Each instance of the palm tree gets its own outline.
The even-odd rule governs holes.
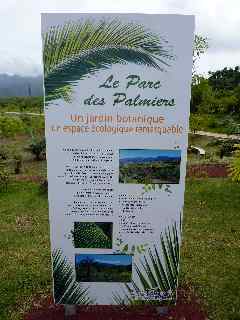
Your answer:
[[[170,304],[176,300],[176,293],[178,281],[179,265],[180,254],[179,253],[180,244],[179,240],[178,227],[176,223],[172,227],[168,227],[163,234],[160,235],[160,252],[155,245],[152,249],[149,249],[147,254],[143,256],[143,260],[140,260],[140,265],[134,264],[134,267],[136,271],[140,285],[136,284],[132,279],[131,285],[125,283],[126,292],[124,298],[118,293],[114,293],[113,298],[115,302],[123,304],[123,301],[129,304],[164,304],[168,303]],[[142,292],[146,292],[152,289],[160,293],[162,292],[167,293],[167,298],[162,301],[156,300],[144,300],[136,297],[140,296]],[[180,224],[180,230],[181,228],[181,222]],[[161,250],[162,256],[160,253]]]
[[[73,269],[71,265],[62,254],[61,250],[57,249],[52,252],[53,262],[53,268],[54,290],[54,296],[56,304],[91,304],[93,301],[89,297],[88,292],[88,288],[82,288],[80,284],[75,281]]]
[[[46,102],[59,98],[63,98],[67,101],[71,101],[71,93],[74,85],[81,79],[100,70],[109,68],[112,64],[128,62],[150,66],[160,70],[169,65],[167,61],[173,57],[167,45],[167,41],[153,34],[140,25],[132,23],[122,23],[117,20],[113,20],[108,22],[102,20],[97,23],[88,20],[84,22],[69,22],[63,25],[52,26],[43,36],[43,48],[44,70],[45,88]]]

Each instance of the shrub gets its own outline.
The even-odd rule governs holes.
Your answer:
[[[9,172],[6,165],[6,162],[2,160],[0,160],[0,193],[3,190],[7,191],[8,184],[10,180],[10,177]]]
[[[19,153],[17,153],[13,155],[14,166],[14,170],[15,174],[17,174],[21,173],[22,166],[23,160],[23,158],[21,154]]]
[[[230,134],[240,134],[240,127],[239,123],[235,120],[234,120],[232,116],[227,116],[223,118],[225,119],[219,120],[219,126],[223,128],[224,128],[225,133]]]
[[[32,139],[31,144],[29,146],[28,150],[34,155],[36,160],[38,160],[38,161],[43,159],[45,155],[46,151],[46,143],[45,138],[37,138],[33,136]]]
[[[207,143],[207,147],[211,147],[220,146],[222,145],[224,141],[219,139],[212,139],[211,141]]]
[[[32,116],[22,115],[21,118],[24,124],[26,133],[33,135],[43,134],[44,133],[45,123],[44,117],[40,116],[30,117]]]
[[[214,117],[209,117],[207,125],[209,126],[207,127],[214,129],[212,128],[217,128],[219,125],[218,120]]]
[[[231,176],[233,181],[240,182],[240,145],[235,145],[236,149],[235,154],[234,152],[234,157],[230,165],[230,176]]]
[[[41,194],[47,194],[48,192],[48,180],[46,179],[40,183],[40,188],[39,189]]]
[[[196,114],[191,114],[190,119],[190,128],[194,133],[198,130],[199,130],[203,129],[201,127],[201,120],[202,122],[201,116],[200,116]]]
[[[5,145],[1,145],[0,148],[0,162],[1,160],[5,160],[9,159],[10,155],[10,151],[8,147]]]
[[[23,133],[25,129],[22,120],[19,118],[10,117],[4,116],[0,116],[0,137],[12,137],[19,133]]]
[[[234,140],[229,140],[222,142],[222,143],[220,147],[219,154],[220,158],[223,158],[225,156],[231,156],[232,154],[236,149],[236,141]]]

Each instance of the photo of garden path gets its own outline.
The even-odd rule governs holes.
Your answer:
[[[239,240],[240,188],[236,175],[231,176],[231,167],[239,159],[237,146],[239,140],[215,138],[189,133],[188,176],[186,183],[186,191],[183,230],[184,239],[181,254],[180,278],[177,305],[171,309],[166,319],[185,317],[187,319],[207,319],[221,320],[226,319],[236,319],[240,316],[239,303]],[[0,113],[0,133],[1,137],[0,152],[0,185],[1,242],[5,249],[0,251],[1,270],[0,277],[2,291],[1,296],[0,318],[4,320],[21,320],[24,314],[25,319],[49,319],[49,315],[63,316],[63,309],[54,305],[52,299],[52,285],[48,214],[44,127],[44,117],[32,115],[8,115]],[[25,105],[24,112],[37,113],[43,106],[40,98],[10,98],[0,100],[1,111],[23,112],[18,106]],[[118,310],[105,308],[101,311],[104,319],[117,314],[121,318],[142,316],[143,312],[138,310],[122,312]],[[88,312],[89,319],[99,316],[99,311],[93,308],[87,310],[79,308],[79,314],[84,315]],[[149,318],[158,319],[154,310],[144,309]],[[202,157],[192,146],[199,146],[207,153]]]
[[[180,174],[181,152],[180,150],[168,150],[146,149],[119,149],[119,183],[156,184],[175,184],[179,183]]]

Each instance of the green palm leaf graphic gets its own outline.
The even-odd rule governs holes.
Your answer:
[[[180,258],[179,251],[180,244],[179,240],[178,227],[176,223],[172,227],[168,227],[163,234],[160,235],[160,252],[155,245],[152,249],[149,249],[147,254],[140,261],[140,265],[134,264],[134,267],[137,274],[140,285],[137,285],[133,280],[129,286],[129,284],[125,284],[127,292],[123,298],[119,293],[114,293],[113,300],[117,303],[123,304],[123,301],[128,304],[148,304],[171,303],[175,301],[178,281],[179,267],[179,262]],[[171,296],[162,301],[155,300],[144,300],[140,298],[140,293],[148,291],[149,289],[153,289],[158,292],[169,292]],[[160,253],[161,250],[162,256]]]
[[[81,79],[100,70],[109,68],[112,64],[128,62],[150,66],[160,70],[169,65],[167,61],[173,57],[167,46],[167,42],[143,28],[143,26],[130,23],[122,23],[116,20],[109,22],[101,21],[96,23],[89,20],[83,23],[79,22],[70,22],[62,26],[53,26],[44,36],[43,40],[44,46],[43,50],[44,68],[45,88],[46,102],[59,98],[63,98],[67,101],[71,101],[71,94],[73,86]]]
[[[88,295],[88,288],[82,288],[79,283],[75,281],[74,276],[73,270],[71,265],[62,254],[61,250],[55,249],[52,254],[53,260],[53,270],[54,288],[54,292],[55,302],[59,304],[89,304],[93,302]]]

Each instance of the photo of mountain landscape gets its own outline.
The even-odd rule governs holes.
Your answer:
[[[179,184],[180,175],[181,150],[169,150],[147,149],[119,149],[119,183],[144,184],[161,184],[165,183],[170,184]]]
[[[75,254],[76,279],[76,280],[80,282],[131,282],[132,270],[132,256],[123,254]]]

